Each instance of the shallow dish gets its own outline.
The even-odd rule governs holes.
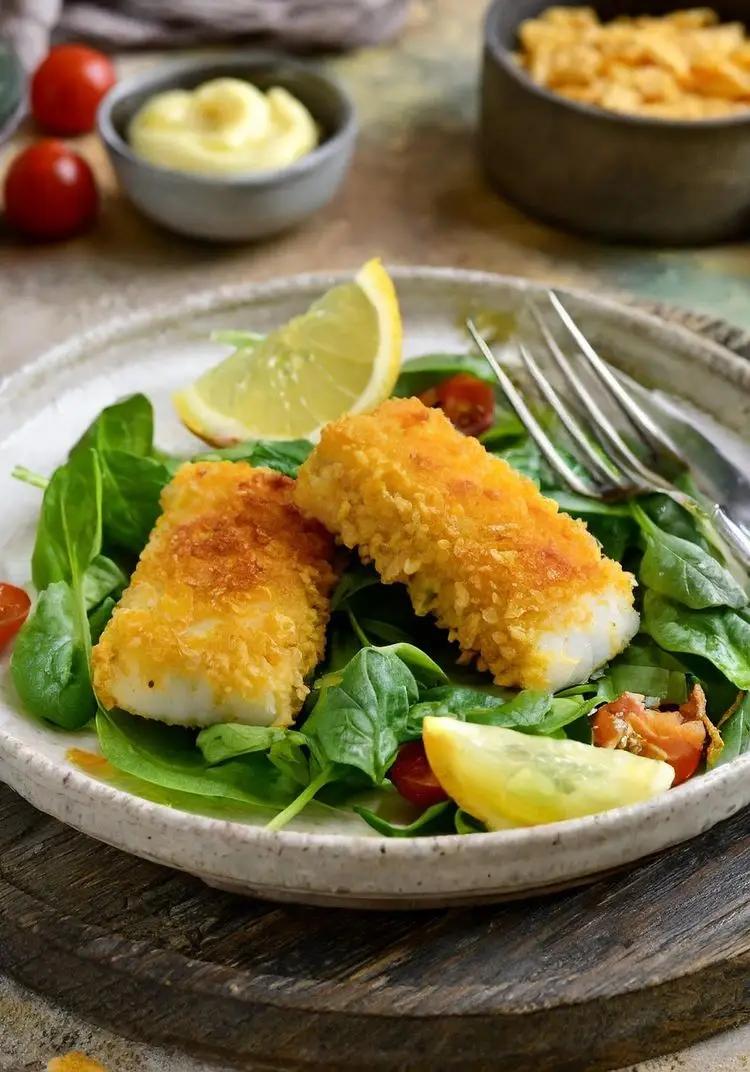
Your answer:
[[[98,112],[98,130],[125,193],[144,214],[169,229],[188,236],[217,241],[236,242],[264,237],[295,225],[331,200],[348,170],[356,136],[356,122],[352,103],[337,82],[306,64],[267,52],[252,51],[172,63],[119,82],[105,97]],[[146,100],[161,91],[178,88],[192,89],[206,81],[218,77],[244,78],[264,90],[276,84],[290,91],[306,105],[322,130],[321,143],[289,167],[255,174],[218,177],[189,174],[149,164],[130,149],[125,133],[130,120]]]
[[[0,776],[34,805],[93,836],[137,855],[196,874],[219,887],[275,899],[337,905],[400,907],[476,903],[577,882],[693,837],[750,803],[750,754],[647,803],[579,820],[528,829],[475,836],[386,840],[363,827],[358,819],[299,818],[292,828],[275,835],[261,828],[267,816],[233,821],[199,816],[151,803],[85,775],[65,758],[68,747],[94,748],[93,734],[56,731],[21,714],[9,682],[6,661],[2,666],[0,701]],[[8,473],[18,461],[44,472],[52,468],[98,410],[119,396],[146,387],[156,406],[158,441],[164,448],[187,452],[191,439],[178,423],[169,401],[171,391],[217,359],[222,349],[207,338],[218,327],[265,330],[298,313],[339,277],[316,276],[222,290],[193,297],[175,307],[142,313],[89,332],[54,350],[6,380],[0,389],[0,495],[5,506],[0,541],[0,576],[16,583],[28,583],[28,563],[39,503],[37,490],[14,482]],[[569,304],[594,342],[620,366],[646,383],[676,392],[737,434],[746,428],[750,406],[750,365],[721,347],[644,314],[591,296],[573,295]],[[470,309],[513,310],[534,284],[478,273],[419,269],[394,271],[404,317],[408,355],[465,345],[459,324]],[[722,438],[717,426],[710,422],[711,435]]]
[[[567,99],[535,83],[513,60],[519,23],[551,7],[551,0],[495,0],[486,16],[481,97],[480,142],[483,165],[492,184],[521,207],[547,221],[579,232],[616,240],[670,244],[698,244],[725,239],[746,232],[750,224],[750,114],[710,120],[674,121],[617,114]],[[681,6],[673,0],[599,0],[591,5],[606,20],[620,15],[665,14]],[[724,21],[747,21],[748,8],[744,0],[718,0],[710,5]],[[561,0],[562,6],[578,6],[578,0]]]

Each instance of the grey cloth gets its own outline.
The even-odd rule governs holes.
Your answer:
[[[111,49],[183,46],[258,37],[279,46],[294,48],[346,48],[373,43],[394,36],[402,26],[409,0],[98,0],[0,0],[0,39],[10,40],[27,69],[33,68],[45,54],[51,40],[75,39]]]

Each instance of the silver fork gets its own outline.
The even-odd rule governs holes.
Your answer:
[[[585,477],[574,470],[546,432],[471,320],[465,325],[477,347],[492,369],[508,401],[550,466],[571,490],[586,497],[610,501],[654,493],[665,494],[696,517],[703,527],[713,527],[745,570],[750,569],[750,537],[718,503],[705,507],[641,459],[624,439],[557,342],[537,307],[533,303],[530,308],[552,361],[588,418],[588,428],[573,413],[544,372],[527,345],[518,343],[522,362],[543,398],[555,413],[574,445],[576,455],[586,472]],[[552,307],[591,370],[653,458],[660,456],[687,470],[689,465],[675,444],[632,397],[595,350],[554,292],[548,291],[548,297]],[[603,454],[593,446],[592,435],[603,448]]]

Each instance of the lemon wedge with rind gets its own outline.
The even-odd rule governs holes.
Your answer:
[[[462,809],[483,822],[491,830],[548,823],[595,814],[617,807],[643,802],[665,791],[671,786],[674,774],[672,767],[664,762],[637,756],[625,751],[598,748],[575,741],[536,736],[498,727],[471,724],[448,718],[427,717],[423,724],[423,739],[430,766],[445,791]]]
[[[312,304],[308,311],[274,332],[238,350],[173,398],[180,419],[196,434],[214,446],[256,438],[271,439],[314,438],[324,425],[347,412],[360,412],[374,407],[391,394],[401,367],[402,327],[394,284],[378,259],[367,262],[352,281],[333,288]]]

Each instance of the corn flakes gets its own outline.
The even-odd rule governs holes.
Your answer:
[[[709,8],[684,9],[664,16],[620,17],[602,24],[593,8],[552,6],[536,18],[524,21],[519,29],[520,49],[517,59],[535,81],[565,97],[616,112],[660,118],[697,120],[733,115],[750,108],[750,38],[741,22],[721,23],[716,12]]]

